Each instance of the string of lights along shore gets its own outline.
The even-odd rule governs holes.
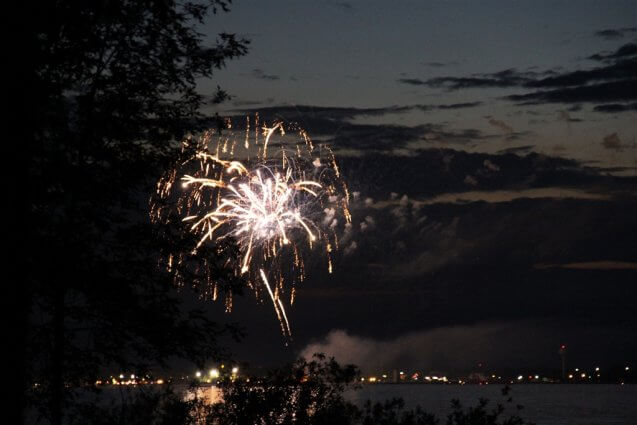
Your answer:
[[[172,275],[177,286],[191,285],[204,288],[202,296],[216,300],[223,291],[226,311],[232,310],[232,293],[227,284],[231,278],[241,278],[259,301],[265,292],[271,301],[286,342],[293,336],[285,308],[294,304],[297,285],[305,280],[309,253],[321,252],[329,274],[333,269],[332,257],[339,247],[339,238],[351,229],[348,188],[342,177],[333,153],[328,146],[314,143],[307,132],[298,126],[281,122],[264,123],[257,116],[245,118],[245,129],[235,130],[231,120],[225,120],[217,129],[206,131],[199,137],[189,137],[182,141],[181,155],[158,181],[156,193],[151,200],[151,219],[162,228],[165,238],[180,239],[180,246],[189,245],[187,250],[167,249],[161,263]],[[182,232],[176,236],[170,232],[176,222]],[[218,273],[220,269],[229,271],[228,276]]]
[[[635,375],[633,369],[627,364],[603,367],[591,365],[583,365],[579,367],[569,368],[565,378],[546,372],[529,372],[528,368],[520,368],[525,370],[514,373],[510,370],[508,373],[482,367],[469,373],[453,375],[443,371],[425,370],[394,369],[375,371],[367,371],[358,377],[358,383],[366,385],[403,383],[408,384],[457,385],[488,385],[561,384],[611,384],[620,385],[631,384],[635,382]],[[189,383],[194,381],[201,385],[206,384],[214,385],[221,381],[242,379],[249,382],[260,377],[249,372],[243,373],[237,365],[226,365],[222,363],[206,369],[197,369],[190,374],[157,376],[150,374],[122,373],[102,377],[95,381],[94,385],[99,386],[116,385],[114,386],[162,385],[168,383]]]

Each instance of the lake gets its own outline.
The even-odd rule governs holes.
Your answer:
[[[540,385],[527,384],[523,385],[511,385],[511,395],[514,405],[519,404],[524,406],[520,413],[523,418],[539,425],[637,425],[637,385],[554,385],[546,384]],[[360,389],[347,392],[345,397],[361,407],[366,400],[382,401],[394,398],[402,398],[409,409],[419,405],[425,410],[436,415],[443,425],[450,410],[450,401],[455,398],[459,399],[464,406],[475,406],[480,398],[489,399],[493,405],[498,402],[505,404],[505,399],[501,393],[502,385],[431,385],[409,384],[379,384],[364,386]],[[219,388],[213,386],[205,386],[196,390],[198,396],[209,402],[219,402],[222,398]],[[135,392],[137,388],[118,388],[110,387],[103,393],[112,398],[122,391],[126,393]],[[188,387],[178,385],[174,388],[184,393],[188,399],[194,394]]]
[[[527,385],[512,385],[510,394],[513,398],[513,403],[524,405],[521,416],[540,425],[637,425],[637,385]],[[348,398],[355,403],[361,405],[368,399],[375,401],[381,401],[395,397],[404,398],[407,407],[419,406],[443,419],[449,412],[450,401],[454,398],[458,399],[466,406],[475,406],[481,397],[491,400],[493,404],[506,401],[501,394],[502,385],[479,386],[475,385],[437,385],[383,384],[381,385],[366,385],[361,389],[348,393]]]

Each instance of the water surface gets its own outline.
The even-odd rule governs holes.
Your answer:
[[[526,385],[512,385],[510,394],[513,398],[513,403],[523,405],[520,416],[539,425],[637,425],[637,385]],[[380,385],[366,385],[361,389],[348,393],[348,398],[361,406],[365,400],[380,401],[397,397],[404,398],[407,408],[419,405],[425,410],[435,414],[443,420],[449,412],[450,401],[456,397],[465,405],[475,406],[480,398],[487,398],[493,403],[506,401],[501,392],[502,387],[498,385],[477,386],[473,385],[431,385],[384,384]]]

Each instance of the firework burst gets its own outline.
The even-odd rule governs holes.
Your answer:
[[[151,199],[151,219],[162,226],[168,235],[176,222],[188,249],[168,249],[161,261],[179,285],[204,283],[203,296],[217,299],[219,291],[223,289],[227,312],[232,309],[232,290],[224,290],[229,280],[239,278],[260,300],[265,292],[271,301],[285,337],[292,337],[285,305],[293,305],[297,286],[304,280],[308,260],[322,251],[328,271],[332,273],[332,256],[338,245],[338,235],[350,222],[349,195],[331,150],[322,144],[315,145],[304,130],[278,122],[270,126],[260,124],[258,116],[246,119],[245,133],[233,132],[229,120],[223,132],[207,131],[201,137],[184,139],[180,158],[158,182],[156,195]]]

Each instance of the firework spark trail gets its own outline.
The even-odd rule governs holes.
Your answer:
[[[188,138],[182,144],[182,157],[158,182],[156,195],[151,201],[151,218],[155,223],[167,225],[179,220],[187,226],[184,230],[198,239],[188,252],[169,252],[164,264],[178,285],[204,283],[204,295],[216,299],[220,282],[215,266],[222,260],[224,266],[231,269],[234,276],[241,278],[260,300],[261,287],[266,289],[271,299],[284,336],[291,337],[291,329],[281,296],[289,292],[291,305],[296,295],[296,285],[304,280],[307,266],[304,254],[320,246],[324,249],[328,273],[333,271],[333,252],[338,248],[338,234],[351,220],[349,209],[349,193],[329,146],[314,145],[306,131],[297,128],[287,134],[283,123],[278,122],[269,127],[259,123],[258,115],[254,121],[254,141],[250,137],[250,117],[246,121],[245,133],[223,135],[208,131],[199,139]],[[195,275],[204,275],[204,280],[192,276],[188,280],[185,271],[194,261],[196,265]],[[227,253],[227,243],[234,244],[238,249],[238,257]],[[232,308],[232,291],[226,291],[226,310]],[[273,278],[274,286],[269,285],[268,274]]]
[[[290,327],[284,307],[279,297],[274,295],[272,291],[264,271],[261,269],[259,270],[262,281],[268,292],[272,301],[274,306],[275,312],[279,321],[284,336],[291,337],[291,332]]]

